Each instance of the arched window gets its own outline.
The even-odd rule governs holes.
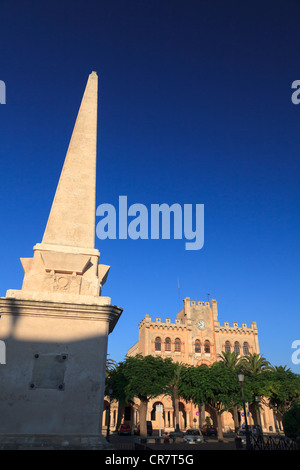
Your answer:
[[[249,350],[248,343],[245,342],[243,345],[243,354],[245,355],[249,355]]]
[[[195,343],[195,353],[200,353],[201,351],[201,345],[200,340],[196,340]]]
[[[169,337],[165,339],[165,351],[171,351],[171,340]]]
[[[176,338],[175,341],[175,352],[180,352],[181,350],[181,343],[180,338]]]
[[[151,421],[156,421],[158,418],[156,411],[157,409],[158,404],[161,408],[162,406],[163,414],[164,417],[164,410],[163,403],[161,402],[156,402],[152,404],[154,405],[153,406],[151,411],[151,415],[150,417]]]
[[[155,340],[155,351],[161,351],[161,339],[160,337],[156,337]]]
[[[207,339],[204,343],[204,352],[206,353],[210,353],[210,343]]]
[[[234,347],[234,352],[238,355],[240,355],[240,346],[238,342],[235,342]]]
[[[231,350],[231,346],[229,341],[226,341],[225,344],[225,352],[230,352]]]

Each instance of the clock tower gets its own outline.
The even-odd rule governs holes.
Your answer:
[[[216,355],[215,327],[218,323],[217,301],[213,299],[210,301],[191,301],[188,297],[184,299],[184,308],[177,314],[177,319],[181,319],[182,322],[185,323],[189,331],[188,346],[189,356],[195,365],[204,364],[209,365],[216,361]]]

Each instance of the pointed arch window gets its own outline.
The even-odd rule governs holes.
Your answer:
[[[168,336],[165,340],[165,351],[171,351],[171,340]]]
[[[235,342],[234,346],[234,350],[235,354],[240,355],[240,344],[237,342]]]
[[[204,352],[206,353],[210,353],[210,344],[209,340],[206,340],[204,344]]]
[[[226,341],[225,344],[225,352],[230,352],[231,350],[231,346],[229,341]]]
[[[180,338],[176,338],[175,341],[175,352],[180,352],[181,350],[181,342]]]
[[[243,345],[243,354],[245,355],[249,355],[249,348],[248,343],[245,342]]]
[[[200,340],[196,340],[195,343],[195,353],[201,353],[201,345]]]
[[[161,339],[160,337],[156,337],[155,340],[155,351],[161,351]]]

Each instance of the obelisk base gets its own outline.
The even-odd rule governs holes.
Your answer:
[[[0,365],[0,448],[62,448],[103,449],[109,446],[102,433],[105,375],[108,336],[123,310],[109,304],[103,305],[64,303],[8,298],[0,298],[0,337],[6,345],[6,363]]]

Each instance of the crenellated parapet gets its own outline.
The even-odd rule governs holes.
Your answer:
[[[188,301],[190,306],[206,306],[210,307],[210,302],[208,301],[198,301],[192,300],[189,298],[184,299],[187,301]]]
[[[147,313],[144,318],[140,323],[139,325],[139,329],[143,328],[143,327],[147,328],[160,329],[171,329],[169,330],[176,329],[183,329],[187,326],[186,325],[181,319],[175,319],[175,322],[171,322],[171,318],[165,318],[165,321],[162,321],[161,317],[156,317],[155,321],[152,321],[152,319]]]
[[[231,327],[229,323],[230,322],[224,322],[222,326],[218,321],[216,325],[215,323],[215,331],[218,332],[233,333],[254,334],[258,334],[258,331],[256,322],[251,322],[250,327],[248,327],[246,323],[241,323],[240,327],[237,322],[233,322]]]

